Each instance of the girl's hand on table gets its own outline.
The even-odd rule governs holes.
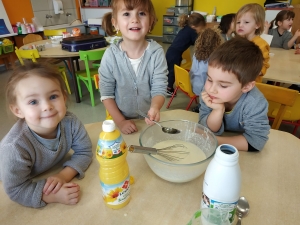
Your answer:
[[[63,177],[58,174],[56,174],[52,176],[47,178],[46,182],[43,189],[43,193],[46,195],[49,195],[51,192],[55,194],[59,191],[63,184],[67,182],[63,179]]]
[[[300,49],[296,49],[295,54],[300,54]]]
[[[122,133],[126,134],[130,134],[138,131],[138,130],[135,124],[132,120],[124,120],[120,122],[119,121],[118,126]]]
[[[52,191],[49,195],[44,195],[43,193],[42,200],[45,201],[47,203],[55,203],[53,202],[60,203],[69,205],[73,205],[78,203],[80,194],[80,187],[78,184],[74,183],[64,183],[57,193],[53,193]]]

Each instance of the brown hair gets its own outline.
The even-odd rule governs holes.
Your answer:
[[[196,27],[201,26],[205,27],[206,25],[205,19],[201,14],[197,13],[193,13],[190,15],[182,14],[178,19],[178,25],[181,27],[183,27],[187,25],[191,26],[195,26]]]
[[[241,7],[237,13],[236,19],[236,23],[242,15],[248,12],[251,12],[256,23],[259,27],[260,28],[256,29],[255,34],[258,35],[262,34],[264,30],[265,15],[265,11],[262,6],[256,3],[249,3],[251,4],[247,4]]]
[[[220,35],[221,30],[214,28],[207,28],[201,32],[197,39],[195,43],[195,56],[198,61],[204,60],[202,61],[207,61],[210,55],[223,41],[223,40]]]
[[[49,64],[40,63],[26,62],[25,65],[14,68],[13,72],[9,77],[8,81],[6,85],[6,100],[8,109],[10,105],[12,105],[16,104],[16,87],[20,80],[21,80],[28,77],[33,75],[48,79],[55,80],[59,82],[59,85],[64,96],[67,98],[65,83],[61,75],[57,69]]]
[[[295,13],[293,11],[289,10],[284,10],[280,11],[276,16],[275,19],[270,22],[271,26],[270,25],[270,29],[272,29],[275,21],[275,25],[278,26],[278,22],[282,22],[287,19],[292,19],[290,18],[294,19],[295,15]]]
[[[157,18],[155,12],[154,7],[151,1],[152,0],[112,0],[111,3],[112,12],[109,12],[104,15],[102,21],[102,27],[105,32],[110,36],[116,35],[116,30],[113,26],[112,22],[112,18],[116,19],[118,10],[119,10],[119,5],[122,1],[123,2],[127,10],[132,10],[136,8],[139,8],[149,13],[150,23],[150,31],[152,31],[157,21]]]
[[[261,51],[259,47],[250,41],[245,38],[240,37],[236,37],[221,45],[210,55],[208,65],[214,68],[220,68],[224,71],[229,72],[235,74],[238,80],[242,85],[242,87],[248,83],[255,80],[260,73],[263,65],[263,56]]]

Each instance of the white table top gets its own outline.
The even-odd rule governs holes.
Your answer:
[[[135,183],[131,187],[131,199],[128,205],[121,209],[115,210],[106,207],[102,198],[101,189],[98,175],[99,165],[95,158],[86,172],[85,178],[81,180],[73,179],[81,188],[81,198],[78,204],[74,206],[58,204],[50,204],[41,209],[26,208],[10,200],[4,192],[2,184],[0,181],[0,224],[14,225],[24,224],[37,225],[64,224],[81,225],[85,224],[92,225],[106,224],[111,225],[163,225],[167,224],[176,225],[185,225],[200,207],[203,180],[204,174],[191,182],[180,184],[170,183],[156,176],[150,169],[142,155],[129,153],[127,157],[131,175],[135,178]],[[242,225],[290,225],[299,224],[300,181],[299,177],[300,171],[300,140],[291,134],[271,129],[269,140],[263,150],[259,153],[247,152],[240,152],[239,162],[242,173],[242,182],[241,195],[246,197],[250,204],[250,212],[248,216],[243,218]],[[198,114],[182,110],[172,110],[161,113],[162,120],[177,119],[187,119],[193,121],[198,121]],[[93,143],[93,151],[95,151],[102,123],[87,124],[86,127]],[[143,120],[138,120],[137,125],[139,132],[131,135],[123,135],[127,144],[138,144],[139,133],[147,126]],[[50,173],[58,172],[58,167]],[[44,176],[50,175],[48,171]]]
[[[270,80],[284,83],[293,84],[299,84],[300,86],[300,55],[298,54],[294,54],[295,50],[294,49],[288,50],[283,49],[279,48],[271,48],[270,51],[271,54],[269,64],[270,62],[270,67],[268,68],[266,73],[264,77],[262,78],[265,80]],[[274,54],[273,56],[271,55]]]

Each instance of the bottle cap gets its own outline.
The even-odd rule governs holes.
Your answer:
[[[105,132],[113,132],[115,129],[115,124],[113,120],[105,120],[102,125],[102,130]]]

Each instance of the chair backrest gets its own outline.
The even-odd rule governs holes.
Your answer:
[[[283,116],[283,120],[293,121],[297,121],[300,120],[300,94],[298,94],[298,95],[295,102],[293,106],[288,106]],[[269,104],[268,117],[275,118],[279,110],[280,106],[280,104],[270,101],[269,100]]]
[[[287,106],[293,106],[299,93],[298,91],[293,90],[281,87],[260,83],[256,83],[256,87],[260,90],[268,101],[270,101],[275,102],[280,104],[280,106],[277,114],[272,125],[272,129],[278,129],[283,119],[284,114],[287,108]]]
[[[21,65],[24,65],[24,63],[23,59],[30,59],[34,62],[37,62],[36,58],[40,58],[40,56],[37,50],[38,49],[27,50],[17,49],[19,48],[15,47],[15,52],[19,60]]]
[[[100,50],[86,51],[79,51],[79,55],[80,59],[84,61],[85,67],[87,74],[88,77],[91,77],[89,63],[89,61],[100,60],[101,60],[106,49],[98,49]],[[93,73],[92,76],[94,75]]]
[[[24,45],[27,44],[37,41],[40,41],[44,39],[39,35],[35,34],[30,34],[26,35],[23,39],[23,43]]]
[[[181,67],[187,70],[190,70],[192,65],[192,60],[190,50],[190,48],[187,49],[187,50],[183,52],[182,57],[182,59],[180,67]]]
[[[56,30],[44,30],[43,33],[44,31],[44,36],[48,37],[55,36],[63,36],[63,32],[66,32],[66,29],[58,29]]]
[[[191,97],[195,96],[195,95],[192,90],[192,86],[191,85],[189,72],[183,68],[180,67],[176,65],[174,65],[175,79],[175,84],[176,88],[178,86],[181,90],[185,92]]]

